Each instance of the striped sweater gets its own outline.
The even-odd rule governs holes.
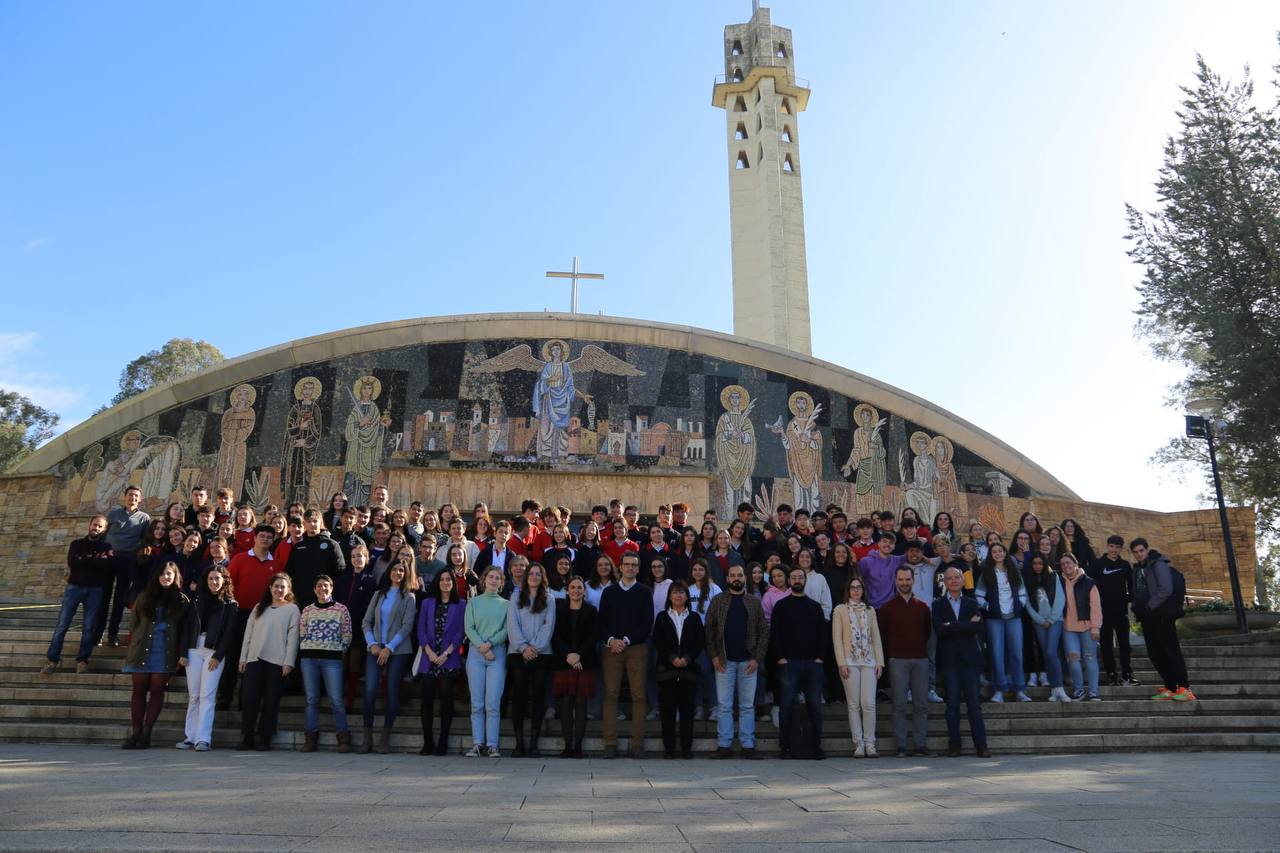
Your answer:
[[[342,604],[331,600],[328,604],[310,604],[302,611],[299,648],[301,657],[341,659],[345,650],[351,643],[353,635],[352,621],[348,609]]]

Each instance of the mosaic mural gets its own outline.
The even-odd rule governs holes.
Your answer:
[[[323,506],[334,491],[343,490],[356,502],[366,502],[371,486],[399,467],[684,474],[711,478],[711,492],[724,515],[746,500],[764,517],[780,502],[813,510],[835,501],[853,514],[912,505],[926,518],[943,509],[963,516],[968,494],[1026,498],[1029,488],[973,453],[889,411],[780,374],[677,350],[614,343],[551,339],[437,343],[366,353],[267,375],[152,416],[66,460],[57,469],[64,482],[60,507],[68,513],[107,509],[129,482],[141,487],[148,510],[186,497],[192,484],[233,488],[253,506],[299,500]]]

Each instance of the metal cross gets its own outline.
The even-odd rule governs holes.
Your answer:
[[[567,272],[547,271],[545,277],[554,278],[568,278],[572,280],[571,313],[578,313],[578,279],[601,280],[605,278],[604,274],[588,273],[579,271],[579,256],[574,256],[572,271]]]

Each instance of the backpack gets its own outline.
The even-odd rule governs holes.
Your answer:
[[[1172,590],[1168,598],[1158,609],[1159,616],[1170,619],[1179,619],[1185,614],[1185,602],[1187,589],[1185,576],[1169,562]]]

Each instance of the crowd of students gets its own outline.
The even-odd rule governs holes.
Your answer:
[[[261,519],[224,488],[212,503],[202,487],[155,519],[142,510],[136,486],[68,548],[67,587],[42,674],[59,670],[64,636],[81,606],[84,626],[75,669],[84,673],[96,644],[120,645],[120,627],[129,614],[123,670],[133,678],[128,749],[148,748],[171,675],[184,669],[189,697],[182,749],[210,750],[215,715],[239,697],[242,749],[270,750],[282,696],[296,683],[306,695],[304,753],[318,749],[321,701],[328,698],[339,751],[387,752],[406,684],[418,684],[423,754],[445,755],[459,694],[470,697],[471,756],[499,756],[500,719],[508,715],[515,733],[514,756],[538,756],[544,721],[558,719],[565,758],[582,757],[586,721],[600,719],[605,758],[618,756],[618,722],[630,718],[629,754],[641,756],[648,721],[659,720],[665,758],[691,757],[694,721],[715,719],[718,756],[756,758],[756,721],[773,719],[783,758],[822,758],[823,704],[845,702],[855,757],[876,757],[876,700],[892,699],[896,753],[926,755],[928,704],[945,702],[950,755],[960,755],[962,704],[977,755],[988,755],[981,700],[1032,702],[1027,686],[1047,686],[1050,702],[1100,701],[1098,648],[1108,683],[1135,685],[1129,648],[1130,610],[1141,624],[1150,659],[1164,681],[1153,700],[1193,700],[1174,626],[1182,604],[1175,569],[1141,537],[1129,541],[1110,535],[1100,556],[1074,519],[1044,530],[1034,513],[1024,513],[1010,540],[975,523],[962,532],[944,511],[928,523],[911,509],[851,521],[836,505],[813,514],[784,505],[760,527],[747,503],[726,523],[709,510],[695,525],[685,504],[659,506],[655,522],[642,526],[637,508],[615,500],[576,524],[569,509],[526,500],[517,516],[495,521],[480,503],[466,521],[455,506],[391,508],[386,487],[376,486],[369,506],[351,506],[340,492],[325,509],[267,506]],[[363,736],[353,744],[348,714],[360,688]],[[629,716],[618,708],[624,680],[630,697]]]

